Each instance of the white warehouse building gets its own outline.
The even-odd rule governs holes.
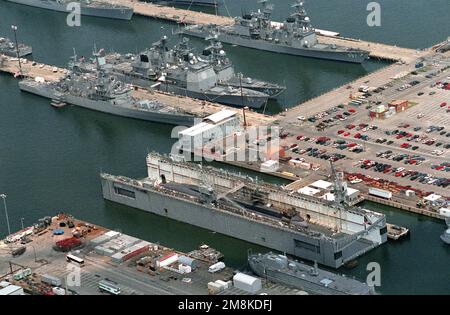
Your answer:
[[[204,118],[203,121],[178,133],[179,138],[180,148],[192,152],[201,148],[206,144],[214,140],[217,140],[240,130],[240,120],[237,112],[225,109],[221,111]]]

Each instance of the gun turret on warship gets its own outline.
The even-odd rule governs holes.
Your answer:
[[[0,54],[1,54],[12,57],[19,57],[21,58],[28,55],[32,54],[32,47],[19,43],[18,45],[18,49],[16,48],[16,44],[9,39],[8,38],[0,37]],[[18,52],[19,56],[16,56]]]
[[[144,51],[137,56],[131,55],[116,55],[112,58],[108,58],[108,68],[123,81],[137,85],[151,88],[183,96],[240,107],[260,108],[268,102],[269,95],[253,89],[228,85],[224,82],[220,82],[219,77],[210,61],[203,59],[192,52],[185,41],[173,49],[169,49],[167,36],[163,36],[160,41],[153,44],[151,48]]]
[[[70,104],[101,112],[132,118],[175,125],[185,125],[190,126],[194,124],[195,116],[163,104],[156,100],[143,100],[139,101],[132,96],[133,87],[120,81],[113,75],[109,73],[100,66],[103,62],[101,57],[97,55],[97,72],[82,72],[76,67],[77,63],[77,57],[75,54],[71,62],[72,68],[70,72],[61,80],[57,82],[45,82],[42,78],[28,79],[19,82],[20,89],[27,92],[51,99],[53,107],[61,107],[67,104]]]
[[[369,53],[368,51],[341,46],[324,44],[318,42],[318,38],[304,7],[303,0],[297,0],[292,6],[294,12],[283,23],[279,23],[271,21],[273,6],[266,0],[259,1],[263,6],[262,10],[248,14],[246,14],[241,17],[236,17],[233,25],[224,26],[212,25],[200,25],[186,26],[182,31],[183,34],[202,38],[206,38],[214,34],[218,34],[218,40],[224,43],[273,52],[278,53],[323,59],[356,63],[361,63],[368,59]]]
[[[81,15],[115,19],[130,20],[133,14],[134,9],[126,6],[92,0],[5,0],[7,1],[24,5],[60,12],[70,13],[73,9],[68,4],[80,4],[80,11]]]

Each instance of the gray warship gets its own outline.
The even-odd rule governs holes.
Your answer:
[[[248,262],[250,268],[254,273],[260,277],[271,281],[310,292],[314,294],[325,295],[369,295],[374,293],[373,287],[354,279],[318,268],[316,263],[313,267],[304,263],[290,259],[285,255],[279,255],[271,252],[264,254],[255,254],[249,253]]]
[[[17,51],[16,44],[9,39],[7,38],[0,37],[0,54],[1,54],[12,57],[19,57],[21,58],[28,55],[32,54],[32,47],[21,43],[18,44],[18,48],[19,56],[17,56]]]
[[[123,55],[115,54],[115,58],[105,58],[108,68],[123,81],[137,85],[151,88],[183,96],[240,107],[261,108],[267,103],[270,95],[247,88],[228,85],[219,82],[218,76],[209,60],[205,60],[190,52],[185,53],[187,48],[183,47],[168,49],[167,36],[163,36],[160,41],[153,44],[151,48],[144,51],[137,56],[131,54]]]
[[[55,11],[68,13],[72,12],[68,6],[71,3],[80,3],[81,15],[124,20],[131,20],[133,13],[133,8],[109,3],[92,0],[5,0],[7,1],[19,4],[40,8]]]
[[[224,43],[273,52],[292,55],[322,59],[355,63],[363,63],[369,56],[369,52],[362,50],[341,46],[324,44],[318,42],[316,33],[304,8],[302,0],[297,0],[292,6],[295,12],[283,23],[278,23],[271,21],[273,6],[268,4],[268,0],[260,0],[259,3],[263,4],[263,9],[249,14],[245,14],[241,17],[236,17],[233,25],[220,26],[216,25],[198,25],[186,26],[181,32],[187,35],[203,38],[207,38],[213,34],[217,34],[220,41]]]
[[[269,95],[270,99],[275,99],[286,90],[287,87],[276,84],[249,77],[245,77],[243,74],[235,72],[233,65],[229,58],[228,58],[221,42],[219,41],[217,36],[213,36],[205,39],[210,41],[210,45],[204,49],[202,55],[209,58],[208,59],[213,66],[218,78],[219,85],[230,86],[237,88],[243,88],[258,91]],[[183,38],[184,43],[189,39]]]
[[[71,71],[61,80],[57,82],[45,82],[42,80],[27,79],[19,82],[20,90],[51,99],[53,107],[61,107],[70,104],[93,110],[115,115],[149,121],[175,125],[190,126],[194,124],[195,116],[163,104],[155,100],[143,100],[139,101],[132,97],[131,94],[133,87],[118,80],[114,76],[99,68],[97,72],[93,73],[80,73],[76,71]],[[76,60],[76,56],[72,57]]]
[[[182,161],[155,153],[150,153],[147,158],[148,177],[139,180],[102,173],[101,178],[103,197],[107,200],[139,209],[216,232],[280,251],[334,268],[338,268],[386,242],[387,238],[386,220],[385,215],[364,209],[353,207],[349,207],[285,190],[281,186],[258,182],[251,178],[196,164]]]

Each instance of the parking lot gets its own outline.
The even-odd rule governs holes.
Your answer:
[[[450,117],[450,84],[449,60],[437,57],[425,61],[426,66],[393,76],[386,82],[358,99],[360,104],[351,101],[350,94],[361,94],[357,87],[347,88],[347,102],[330,103],[328,107],[317,107],[316,111],[309,108],[297,117],[295,123],[291,117],[282,118],[280,125],[285,126],[283,130],[287,136],[282,140],[282,144],[287,151],[290,158],[320,165],[322,170],[328,170],[330,159],[335,161],[336,165],[347,172],[358,172],[395,182],[401,185],[418,187],[425,192],[433,192],[448,195],[447,187],[449,179]],[[408,100],[409,108],[384,119],[371,118],[368,112],[381,104],[387,104],[394,100]],[[391,151],[390,156],[380,157],[387,151]],[[366,162],[370,167],[361,167]],[[296,172],[292,167],[288,171]]]

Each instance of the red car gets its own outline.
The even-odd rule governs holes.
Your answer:
[[[346,126],[347,129],[351,129],[350,130],[355,128],[356,126],[352,124],[350,124]]]
[[[411,146],[409,143],[404,143],[399,147],[403,148],[407,148]]]
[[[351,133],[347,132],[343,134],[344,137],[348,137],[350,134]]]
[[[354,109],[349,109],[348,112],[352,113],[356,113],[356,110]]]
[[[441,103],[440,106],[441,108],[446,106],[448,104],[445,102]]]
[[[361,138],[361,134],[359,133],[358,133],[354,135],[354,138],[359,139]]]
[[[340,130],[336,133],[341,134],[345,133],[345,131],[344,130]]]

